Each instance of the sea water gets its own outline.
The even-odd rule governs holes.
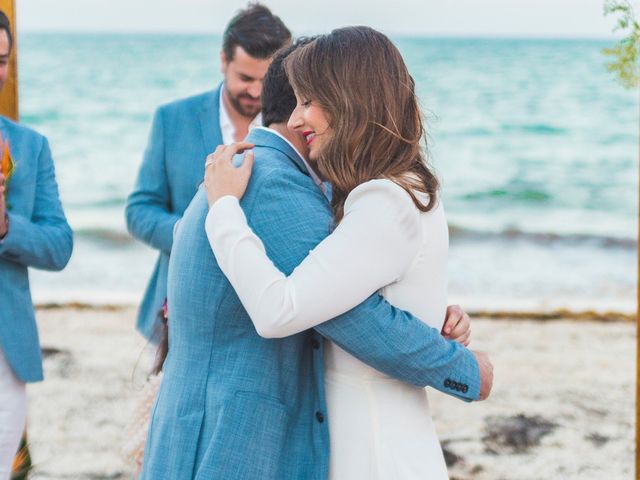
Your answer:
[[[632,311],[635,302],[638,151],[638,92],[624,90],[606,70],[602,49],[612,43],[604,40],[562,40],[395,38],[416,82],[426,119],[429,158],[441,181],[443,200],[450,227],[450,302],[461,302],[465,308],[511,309],[592,308]],[[156,106],[213,88],[222,80],[219,64],[220,38],[215,36],[44,34],[31,33],[18,39],[21,121],[49,137],[64,207],[75,233],[75,251],[68,268],[62,273],[31,272],[35,302],[138,303],[157,254],[128,235],[124,221],[124,205],[137,173]]]

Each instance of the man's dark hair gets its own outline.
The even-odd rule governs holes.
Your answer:
[[[9,19],[6,14],[2,11],[0,9],[0,30],[5,30],[7,33],[8,38],[9,42],[9,51],[11,51],[13,46],[13,38],[11,30],[11,27]]]
[[[313,41],[316,37],[301,37],[293,44],[283,48],[276,53],[264,78],[261,95],[262,109],[262,121],[264,126],[268,126],[275,123],[286,123],[294,110],[296,105],[296,98],[283,66],[283,62],[287,56],[297,49]]]
[[[270,57],[291,39],[291,34],[279,17],[273,15],[267,7],[258,3],[248,4],[246,9],[240,11],[229,23],[223,35],[223,51],[228,61],[233,61],[236,46],[242,47],[251,57],[259,59],[266,59]]]

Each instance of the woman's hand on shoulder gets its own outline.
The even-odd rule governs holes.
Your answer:
[[[205,178],[204,182],[208,200],[209,206],[213,205],[217,199],[230,195],[240,199],[245,193],[251,174],[254,159],[252,149],[254,144],[243,142],[239,142],[228,145],[221,145],[216,148],[215,152],[207,156],[205,167]],[[243,163],[237,167],[233,165],[233,161],[234,155],[245,152]]]
[[[444,325],[441,333],[446,339],[453,340],[467,347],[470,342],[470,336],[471,332],[470,323],[470,318],[459,305],[452,305],[447,307],[446,317]]]

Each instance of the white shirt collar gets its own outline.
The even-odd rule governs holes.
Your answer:
[[[300,153],[290,141],[280,133],[270,128],[263,126],[258,126],[254,128],[265,130],[276,135],[286,142],[293,150],[299,157],[302,161],[311,177],[316,185],[320,188],[322,192],[326,194],[326,186],[316,172],[311,167],[308,162]]]
[[[219,122],[224,145],[228,145],[235,142],[234,136],[235,134],[235,128],[232,122],[223,99],[224,85],[221,85],[220,89],[219,108]],[[262,116],[260,112],[251,122],[249,126],[249,131],[254,128],[262,124]]]

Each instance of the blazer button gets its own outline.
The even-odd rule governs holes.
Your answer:
[[[311,345],[313,349],[318,350],[320,348],[320,344],[319,341],[314,338],[311,341]]]
[[[323,423],[324,421],[324,417],[322,413],[323,412],[317,411],[315,414],[315,416],[317,420],[319,423]]]
[[[467,393],[468,389],[468,385],[464,384],[466,385],[463,385],[462,390],[463,393]]]
[[[451,381],[450,379],[446,379],[444,382],[444,386],[448,388],[451,387]]]

